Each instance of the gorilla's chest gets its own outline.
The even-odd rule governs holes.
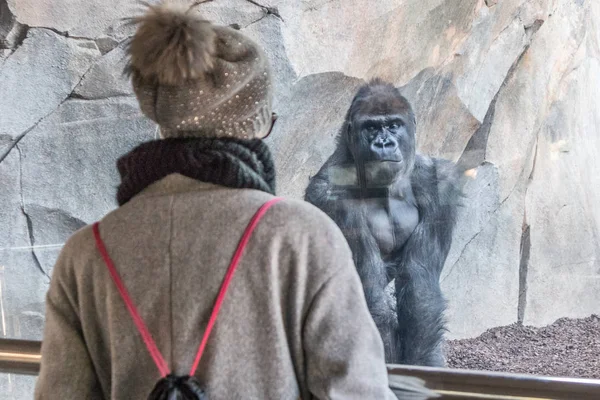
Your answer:
[[[415,229],[419,220],[419,214],[411,192],[409,196],[399,197],[393,197],[382,199],[371,199],[366,202],[368,225],[371,232],[376,240],[383,255],[388,255],[402,247]]]

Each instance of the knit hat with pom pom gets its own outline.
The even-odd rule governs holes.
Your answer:
[[[132,78],[133,87],[143,113],[160,125],[162,137],[232,137],[246,139],[263,137],[269,132],[272,122],[272,88],[269,64],[264,52],[251,40],[234,29],[213,25],[193,12],[170,5],[149,5],[145,15],[132,19],[139,26],[128,46],[129,60],[126,71]]]

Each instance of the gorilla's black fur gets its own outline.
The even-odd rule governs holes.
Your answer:
[[[393,85],[376,80],[360,88],[353,101],[340,132],[336,150],[310,182],[306,192],[306,200],[323,210],[338,224],[349,242],[370,310],[385,344],[387,362],[419,365],[440,366],[445,364],[442,348],[445,302],[440,289],[439,278],[451,245],[457,210],[461,196],[462,174],[453,162],[415,154],[415,118],[410,104]],[[390,304],[384,288],[395,278],[396,305]]]

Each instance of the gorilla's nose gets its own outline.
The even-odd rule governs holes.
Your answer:
[[[372,143],[371,147],[373,151],[384,153],[391,152],[395,151],[398,147],[397,143],[393,140],[392,140],[387,137],[377,137]]]

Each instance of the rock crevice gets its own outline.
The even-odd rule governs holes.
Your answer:
[[[18,152],[19,156],[19,178],[20,186],[21,204],[20,209],[25,218],[26,222],[29,240],[29,244],[31,247],[31,254],[34,264],[37,268],[49,281],[50,277],[44,269],[41,264],[34,249],[35,243],[34,233],[33,226],[33,222],[30,216],[27,212],[25,206],[25,202],[23,194],[23,177],[22,168],[23,162],[22,157],[22,153],[17,144],[15,147]]]

